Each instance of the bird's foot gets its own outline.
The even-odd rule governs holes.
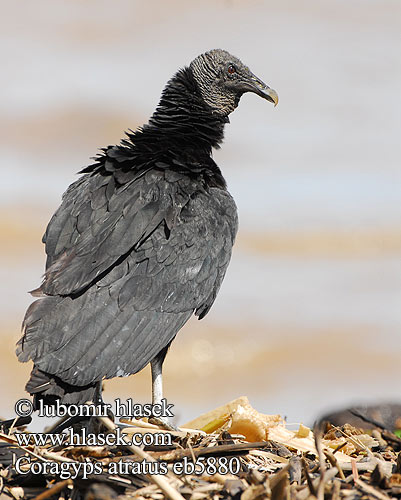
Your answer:
[[[160,427],[165,430],[175,432],[180,432],[180,429],[173,424],[172,423],[168,418],[158,417],[153,417],[148,419],[149,423],[156,425]]]

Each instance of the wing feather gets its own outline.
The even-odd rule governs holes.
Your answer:
[[[168,181],[160,172],[150,172],[123,186],[103,176],[86,176],[67,191],[61,207],[51,221],[44,237],[49,265],[41,290],[45,295],[31,305],[25,319],[25,332],[17,351],[21,361],[32,359],[39,370],[56,376],[68,384],[82,386],[107,378],[135,373],[144,367],[169,343],[194,312],[201,318],[210,310],[222,281],[229,261],[237,227],[236,208],[230,195],[223,189],[198,190],[198,183],[172,175]]]
[[[167,218],[171,221],[171,200],[179,185],[165,180],[163,172],[151,172],[120,187],[116,187],[116,182],[101,176],[84,176],[84,180],[80,179],[68,189],[64,196],[62,204],[49,224],[44,238],[48,257],[46,274],[40,290],[48,295],[66,295],[78,293],[93,283],[101,275],[115,265],[118,260],[143,241]]]

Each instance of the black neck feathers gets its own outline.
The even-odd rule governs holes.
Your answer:
[[[190,69],[184,68],[178,72],[168,83],[163,91],[159,105],[147,125],[143,127],[143,133],[157,133],[162,140],[163,136],[170,142],[181,148],[187,149],[191,148],[202,149],[210,154],[212,149],[219,147],[224,137],[224,125],[229,122],[228,117],[216,114],[202,99],[196,82]]]
[[[96,162],[82,170],[81,173],[98,172],[111,172],[116,170],[131,171],[140,171],[153,167],[162,168],[172,164],[179,168],[196,175],[202,172],[214,179],[213,183],[218,185],[225,186],[225,182],[219,169],[211,157],[212,148],[218,148],[223,140],[224,136],[224,125],[229,122],[227,116],[217,114],[203,101],[196,82],[190,69],[184,68],[176,73],[166,86],[163,92],[158,106],[147,124],[135,131],[127,132],[127,138],[122,140],[120,145],[104,148],[101,154],[95,158]]]

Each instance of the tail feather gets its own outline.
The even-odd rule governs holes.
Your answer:
[[[82,386],[71,385],[62,381],[59,377],[44,372],[34,366],[25,388],[33,397],[33,404],[36,411],[39,407],[39,401],[43,401],[44,406],[50,406],[54,405],[56,400],[60,399],[63,404],[82,404],[88,401],[94,401],[96,391],[98,382]]]

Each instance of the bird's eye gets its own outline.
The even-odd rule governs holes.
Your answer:
[[[228,74],[233,75],[235,72],[236,74],[236,69],[234,65],[229,65],[227,69]]]

